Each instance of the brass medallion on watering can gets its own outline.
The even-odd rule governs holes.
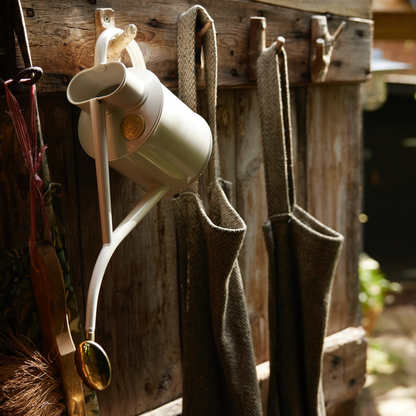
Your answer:
[[[143,134],[145,127],[145,121],[140,115],[136,114],[130,114],[125,116],[122,121],[120,127],[122,133],[125,138],[129,140],[134,140],[138,138]]]

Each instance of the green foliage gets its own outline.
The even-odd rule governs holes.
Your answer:
[[[381,308],[387,303],[392,303],[394,300],[394,293],[400,292],[402,288],[399,283],[388,281],[382,272],[381,272],[379,263],[364,253],[360,254],[359,267],[360,290],[359,299],[364,308],[373,309]]]
[[[367,353],[367,370],[368,374],[391,374],[404,368],[405,364],[405,360],[399,356],[394,352],[383,347],[379,344],[375,342],[369,342]]]

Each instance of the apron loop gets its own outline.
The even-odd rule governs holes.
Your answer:
[[[276,55],[276,42],[262,52],[258,61],[258,80],[263,78],[264,82],[259,82],[260,108],[261,122],[266,134],[263,134],[263,152],[265,171],[266,187],[268,196],[268,208],[269,216],[288,213],[292,211],[295,204],[295,189],[294,185],[290,109],[290,97],[287,62],[287,57],[284,47],[281,47],[281,52]]]
[[[195,33],[197,22],[204,26],[207,22],[212,22],[202,39],[202,45],[205,62],[205,78],[208,106],[208,123],[211,129],[213,140],[213,146],[211,158],[208,166],[211,183],[220,177],[220,167],[218,150],[216,117],[217,97],[217,74],[218,68],[216,34],[214,22],[208,13],[202,6],[197,5],[192,7],[180,16],[178,26],[178,76],[179,98],[194,111],[197,112],[196,76],[195,71]]]

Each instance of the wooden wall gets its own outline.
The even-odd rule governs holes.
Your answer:
[[[103,416],[136,415],[181,396],[181,368],[175,232],[170,199],[166,198],[157,206],[119,247],[109,265],[100,295],[97,328],[97,340],[109,354],[114,370],[114,378],[109,388],[98,396]],[[320,220],[344,234],[346,239],[335,281],[328,334],[356,325],[357,303],[357,255],[359,247],[360,163],[360,116],[358,102],[359,86],[325,86],[297,88],[292,91],[292,100],[297,162],[296,167],[298,202]],[[219,91],[218,128],[223,177],[234,182],[234,204],[249,227],[240,258],[257,360],[258,364],[268,360],[267,259],[261,227],[266,218],[266,208],[257,94],[255,89]],[[47,153],[53,181],[62,182],[71,270],[82,316],[90,275],[101,246],[100,224],[94,162],[81,148],[77,139],[76,128],[78,111],[70,106],[65,97],[46,95],[39,98],[45,140],[49,147]],[[9,248],[24,245],[29,237],[29,206],[27,190],[28,176],[2,99],[0,125],[0,193],[2,197],[0,212],[0,239]],[[118,223],[144,194],[139,187],[111,170],[111,182],[114,222]],[[22,106],[26,106],[27,97],[21,97]]]
[[[102,416],[134,416],[180,397],[182,378],[175,231],[170,198],[166,198],[153,209],[117,250],[107,270],[100,295],[97,325],[97,341],[105,348],[113,364],[114,377],[110,387],[98,397]],[[84,67],[92,65],[91,52],[94,41],[92,14],[95,7],[110,6],[124,10],[119,27],[131,22],[148,28],[151,18],[158,18],[158,30],[170,36],[175,29],[178,13],[164,14],[163,19],[154,13],[162,11],[162,5],[136,7],[135,18],[126,13],[127,6],[109,1],[92,6],[86,1],[71,1],[71,7],[58,8],[63,2],[33,4],[23,0],[24,9],[34,8],[36,20],[26,19],[35,63],[47,68],[46,80],[52,80],[50,88],[44,83],[39,103],[52,180],[62,183],[71,270],[82,318],[91,273],[101,246],[101,235],[94,161],[82,150],[77,137],[78,110],[68,103],[64,94],[66,87],[65,70],[69,77]],[[358,83],[292,87],[292,112],[295,146],[297,195],[299,204],[324,223],[345,235],[345,242],[334,285],[328,335],[357,324],[358,294],[357,257],[360,246],[359,225],[361,165],[361,115]],[[220,89],[218,97],[218,133],[223,177],[234,183],[234,204],[249,227],[240,257],[257,363],[268,361],[267,259],[261,227],[267,216],[260,133],[259,105],[256,89],[248,86],[244,78],[237,89]],[[29,236],[28,178],[3,98],[0,103],[0,240],[8,249],[26,244]],[[111,183],[114,224],[118,223],[140,199],[144,192],[139,187],[112,170]],[[270,17],[283,12],[291,16],[292,10],[251,2],[225,2],[243,16],[244,33],[248,32],[247,20],[259,7]],[[143,49],[153,68],[160,66],[166,72],[175,62],[161,61],[164,49],[158,48],[157,60],[148,45]],[[288,53],[296,56],[296,32],[288,27]],[[224,54],[232,46],[223,44],[239,38],[237,32],[226,38],[218,38]],[[141,30],[140,45],[157,41]],[[356,61],[355,67],[360,68],[360,80],[366,79],[364,64]],[[350,49],[359,37],[354,31],[347,43]],[[299,77],[299,67],[291,65],[290,77]],[[215,14],[214,2],[205,1],[204,6]],[[164,48],[176,48],[174,37]],[[239,64],[243,74],[248,64],[243,60]],[[20,102],[27,109],[27,97],[22,95]],[[42,44],[35,38],[37,33],[43,33]],[[192,2],[180,4],[183,12]],[[368,22],[359,22],[371,32],[371,28]],[[65,22],[62,31],[57,23],[60,19]],[[247,48],[236,41],[235,48]],[[224,72],[224,84],[231,78]],[[348,72],[348,66],[343,66],[341,74]],[[166,85],[177,82],[164,79]],[[219,15],[217,28],[222,26]],[[60,60],[60,66],[52,67]]]

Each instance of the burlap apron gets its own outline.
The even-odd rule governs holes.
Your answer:
[[[182,346],[183,350],[183,416],[210,415],[214,416],[251,415],[262,415],[250,328],[241,277],[237,259],[246,231],[246,225],[229,202],[231,184],[220,179],[216,127],[217,58],[215,30],[213,23],[203,39],[206,85],[208,97],[209,121],[213,136],[213,153],[209,164],[210,182],[208,189],[210,213],[208,217],[197,190],[197,185],[182,193],[173,201],[177,229],[181,299]],[[203,7],[195,6],[180,16],[178,34],[179,97],[193,110],[197,110],[195,71],[195,29],[197,17],[202,24],[212,20]]]
[[[322,416],[326,414],[321,379],[322,355],[333,277],[343,240],[343,236],[322,224],[296,204],[292,165],[292,153],[288,69],[285,49],[276,57],[275,44],[262,53],[258,62],[258,80],[268,209],[269,220],[263,225],[264,234],[269,258],[269,320],[270,342],[270,387],[268,399],[268,416]]]

